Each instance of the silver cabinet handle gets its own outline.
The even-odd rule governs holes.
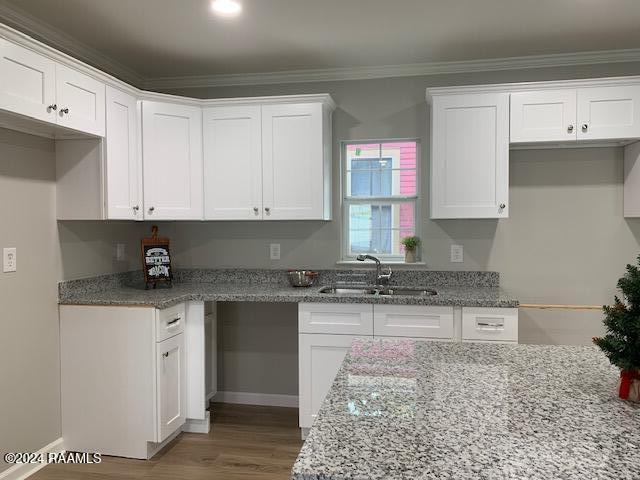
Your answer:
[[[256,215],[258,214],[259,210],[259,208],[257,207],[253,207],[253,210]]]
[[[52,104],[47,107],[48,110],[56,111],[57,109],[57,104]]]
[[[176,326],[180,320],[180,317],[177,318],[171,321],[167,322],[166,327],[167,329]]]
[[[139,209],[139,206],[137,205],[132,207],[134,211],[135,212],[137,213]]]
[[[62,114],[67,114],[69,113],[69,109],[65,107],[66,108],[61,109],[60,112]]]
[[[167,358],[169,356],[169,352],[166,352],[161,355],[165,358]]]
[[[582,124],[582,128],[581,126],[583,132],[587,132],[588,128],[588,124],[586,123]]]
[[[568,133],[572,133],[574,130],[574,125],[569,125],[567,128]]]
[[[500,328],[504,327],[504,324],[496,323],[483,322],[479,322],[478,321],[477,326],[482,327],[487,327]]]
[[[506,204],[505,203],[501,203],[499,206],[499,207],[501,210],[506,208]]]
[[[266,213],[270,213],[270,207],[265,207],[265,211]]]
[[[153,213],[155,209],[156,208],[152,206],[150,207],[149,208],[149,213]]]

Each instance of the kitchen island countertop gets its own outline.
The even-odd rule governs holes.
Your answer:
[[[618,400],[616,393],[618,372],[598,349],[592,346],[550,346],[420,342],[409,340],[374,340],[356,339],[337,376],[292,470],[292,480],[527,479],[638,480],[640,473],[640,405]]]

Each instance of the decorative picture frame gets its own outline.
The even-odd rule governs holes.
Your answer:
[[[170,245],[170,241],[168,237],[158,237],[158,226],[152,225],[152,236],[147,238],[143,238],[141,242],[141,249],[142,265],[144,273],[145,287],[147,290],[152,285],[154,289],[160,284],[165,284],[170,287],[172,286],[173,272],[171,264]]]

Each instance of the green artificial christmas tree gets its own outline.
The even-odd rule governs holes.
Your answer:
[[[621,369],[620,397],[625,399],[629,398],[629,393],[632,382],[636,379],[640,379],[640,268],[635,265],[627,265],[625,275],[618,280],[617,287],[622,292],[623,300],[616,296],[614,305],[602,307],[606,316],[604,322],[607,332],[606,336],[593,338],[594,343],[602,349],[612,363]],[[640,254],[636,260],[640,266]]]

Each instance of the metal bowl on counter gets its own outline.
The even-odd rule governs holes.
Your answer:
[[[315,280],[318,275],[318,273],[314,271],[302,270],[288,270],[287,274],[290,284],[294,287],[308,287],[312,286]]]

